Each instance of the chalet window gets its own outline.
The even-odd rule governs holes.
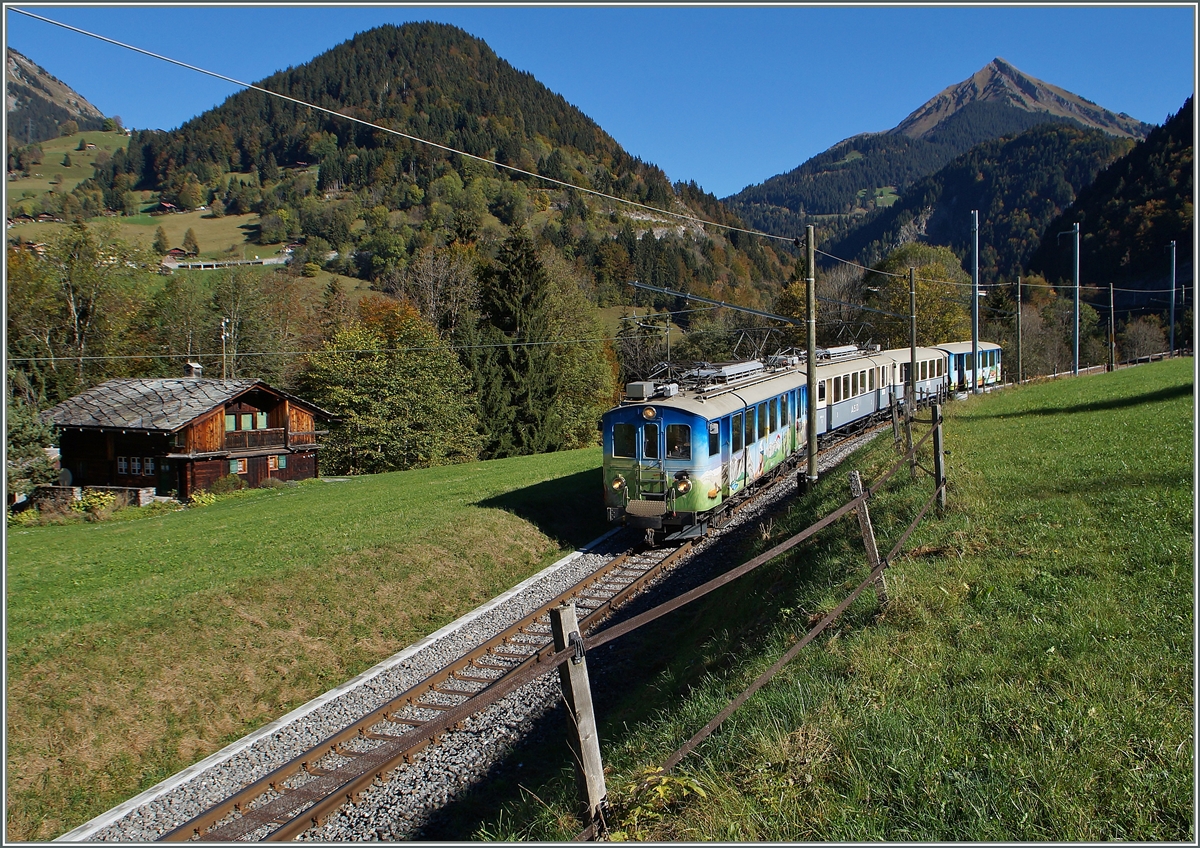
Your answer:
[[[153,457],[145,457],[143,465],[143,474],[149,476],[153,475],[155,472],[155,461]]]
[[[253,420],[254,416],[249,413],[243,413],[241,416],[241,425],[240,429],[245,430],[250,430],[254,429]]]
[[[267,457],[268,463],[268,470],[278,470],[278,456],[272,455]]]
[[[225,414],[225,429],[227,432],[236,430],[236,415],[232,414]]]
[[[134,475],[141,475],[141,457],[136,456],[131,458],[130,463],[130,473]]]
[[[256,429],[265,429],[268,427],[267,416],[267,412],[256,412]]]
[[[247,470],[247,459],[231,459],[229,463],[229,472],[232,474],[245,474]]]
[[[277,468],[283,469],[287,467],[287,457],[282,455],[277,457]]]
[[[128,471],[128,462],[126,457],[122,456],[117,456],[117,472],[120,474],[126,474]]]

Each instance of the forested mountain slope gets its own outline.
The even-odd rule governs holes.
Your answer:
[[[6,96],[7,130],[10,141],[8,145],[10,151],[19,144],[30,144],[58,137],[64,124],[73,120],[79,130],[100,130],[105,118],[98,109],[66,84],[58,80],[38,65],[12,48],[6,48]]]
[[[1119,288],[1163,289],[1169,275],[1168,242],[1176,241],[1178,279],[1183,283],[1191,280],[1195,213],[1193,202],[1194,180],[1194,123],[1193,101],[1190,97],[1179,111],[1121,159],[1100,173],[1092,184],[1081,190],[1074,203],[1048,224],[1047,234],[1069,229],[1078,221],[1081,229],[1080,277],[1102,285],[1110,281]],[[1073,273],[1071,252],[1047,238],[1029,260],[1029,268],[1052,281],[1070,278]],[[1161,295],[1146,302],[1162,303],[1165,297]]]
[[[1074,201],[1078,193],[1094,180],[1100,171],[1134,147],[1133,140],[1116,138],[1099,130],[1064,124],[1043,124],[1020,134],[978,144],[930,177],[913,185],[896,204],[827,248],[832,254],[872,264],[905,242],[919,240],[950,247],[961,257],[968,257],[972,247],[971,210],[979,210],[980,275],[983,281],[1015,278],[1038,247],[1048,224]]]

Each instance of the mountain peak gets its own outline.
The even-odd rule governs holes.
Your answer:
[[[945,89],[911,114],[889,133],[922,139],[932,134],[938,126],[969,104],[977,102],[1001,103],[1029,112],[1043,112],[1050,116],[1073,119],[1086,126],[1096,128],[1115,136],[1142,139],[1152,127],[1123,113],[1116,114],[1084,98],[1023,73],[1004,59],[997,57],[966,80]]]

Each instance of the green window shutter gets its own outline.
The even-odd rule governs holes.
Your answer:
[[[229,461],[229,473],[234,474],[238,473],[238,460],[234,459]]]
[[[258,412],[257,414],[256,429],[266,429],[268,426],[267,417],[267,413],[263,412]]]
[[[241,416],[241,430],[249,430],[253,429],[253,416],[248,413],[243,413]]]
[[[236,416],[232,414],[225,414],[225,430],[228,432],[236,429]]]
[[[280,455],[278,458],[278,468],[282,469],[287,467],[287,457],[284,455]]]

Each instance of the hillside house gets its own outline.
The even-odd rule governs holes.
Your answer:
[[[58,428],[64,484],[78,486],[155,487],[157,495],[174,495],[184,501],[228,474],[236,474],[254,488],[266,479],[303,480],[318,475],[318,436],[328,432],[317,427],[333,418],[327,411],[255,379],[222,380],[202,379],[197,365],[190,376],[178,379],[112,379],[45,411],[42,417]]]

